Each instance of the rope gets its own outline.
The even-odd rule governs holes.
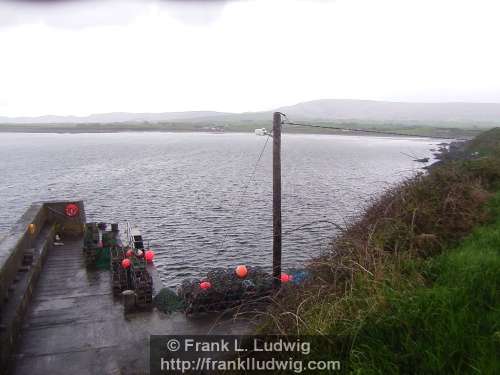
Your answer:
[[[244,196],[245,196],[247,191],[250,184],[253,180],[255,176],[257,169],[258,166],[261,160],[266,148],[270,138],[271,138],[271,134],[268,134],[267,138],[255,164],[251,175],[248,181],[244,187],[238,203],[236,207],[236,211],[234,212],[234,216],[238,215],[240,211],[241,205],[243,201]],[[220,249],[218,252],[219,254],[223,252],[224,251],[223,247],[227,238],[228,232],[226,229],[226,231],[223,238],[221,242]]]

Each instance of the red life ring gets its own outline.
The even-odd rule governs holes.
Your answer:
[[[70,203],[65,206],[65,212],[66,216],[70,217],[74,217],[78,215],[79,213],[79,209],[78,205],[74,204],[75,203]]]

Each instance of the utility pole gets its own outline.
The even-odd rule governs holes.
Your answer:
[[[282,230],[281,197],[281,113],[275,112],[273,116],[273,197],[273,288],[277,291],[281,286],[281,264],[282,242]]]

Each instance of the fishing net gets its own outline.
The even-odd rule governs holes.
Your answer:
[[[110,256],[111,249],[118,247],[118,242],[117,232],[109,231],[105,231],[106,227],[107,227],[105,223],[87,223],[84,240],[84,253],[87,266],[96,267],[100,269],[110,269],[110,262],[111,254]],[[99,230],[101,230],[102,237],[100,239]]]
[[[290,277],[292,277],[291,281],[294,285],[298,285],[303,283],[307,281],[310,277],[310,271],[309,271],[305,269],[293,269],[289,270]]]
[[[264,296],[271,292],[272,286],[272,276],[259,267],[247,267],[248,273],[245,278],[239,278],[235,273],[234,268],[217,268],[209,271],[205,277],[201,279],[187,279],[182,282],[178,289],[178,296],[183,299],[187,312],[217,311],[229,308],[237,305],[249,300]],[[205,289],[200,286],[204,282],[208,282],[210,286]]]
[[[272,289],[273,279],[271,274],[265,271],[260,267],[249,267],[249,273],[247,279],[253,282],[255,286],[255,292],[258,294],[267,293]]]
[[[183,310],[184,306],[184,300],[179,296],[172,290],[168,288],[162,288],[156,296],[155,296],[153,301],[155,306],[161,311],[165,313],[169,313],[177,311]]]
[[[103,232],[102,237],[103,247],[110,247],[117,246],[118,242],[117,238],[116,237],[116,233],[112,232]]]
[[[110,269],[110,248],[108,247],[105,247],[101,248],[96,248],[95,251],[95,266],[100,269]]]

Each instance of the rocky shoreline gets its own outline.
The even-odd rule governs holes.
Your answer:
[[[434,154],[437,161],[430,165],[423,168],[430,169],[435,167],[441,165],[446,162],[456,160],[466,160],[473,159],[478,157],[478,152],[469,152],[468,147],[471,141],[453,141],[449,143],[445,142],[438,144],[439,148]]]

